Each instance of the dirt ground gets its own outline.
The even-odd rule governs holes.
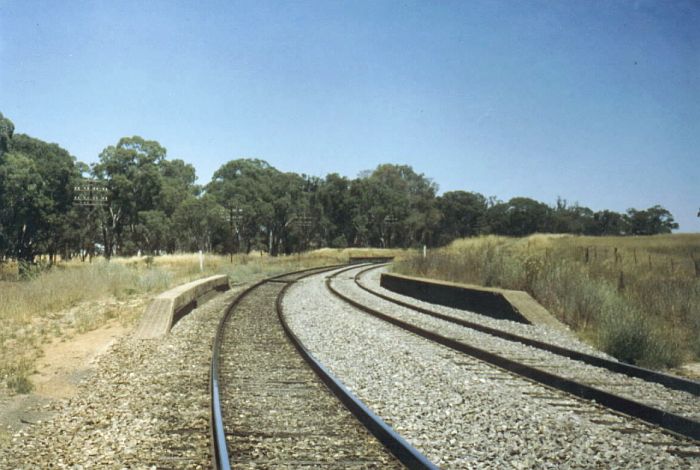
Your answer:
[[[116,320],[112,320],[100,328],[75,336],[68,340],[57,339],[45,346],[43,353],[37,364],[37,372],[29,377],[35,388],[32,393],[12,396],[0,390],[0,444],[4,441],[11,439],[11,435],[23,427],[30,426],[51,416],[51,403],[56,400],[68,399],[76,394],[78,384],[91,370],[96,359],[107,351],[110,346],[121,337],[129,333],[131,329],[123,326]]]

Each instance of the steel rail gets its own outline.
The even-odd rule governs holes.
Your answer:
[[[695,381],[659,372],[622,362],[614,361],[533,339],[507,332],[466,320],[447,315],[388,296],[362,285],[359,281],[360,276],[369,271],[382,266],[372,266],[357,273],[354,278],[355,284],[366,292],[390,302],[439,319],[498,337],[548,351],[558,355],[599,367],[615,372],[642,379],[646,381],[658,383],[669,388],[690,393],[700,397],[700,382]]]
[[[286,284],[277,297],[276,306],[279,319],[288,337],[299,353],[323,382],[346,407],[398,460],[411,469],[427,469],[434,470],[440,468],[431,462],[427,458],[404,439],[378,416],[371,411],[366,405],[347,389],[344,384],[333,375],[327,368],[323,366],[303,344],[289,326],[283,314],[282,301],[284,295],[291,284]],[[298,279],[313,275],[309,274]]]
[[[219,323],[212,347],[212,355],[209,384],[211,401],[210,408],[210,426],[212,453],[212,463],[214,468],[218,469],[229,470],[231,466],[227,447],[221,406],[219,378],[219,358],[224,328],[226,322],[237,305],[251,292],[266,282],[277,281],[287,276],[312,271],[321,271],[325,269],[329,270],[343,265],[310,268],[298,271],[276,275],[259,281],[250,286],[240,293],[236,297],[226,310]]]
[[[342,294],[332,286],[332,281],[337,275],[357,267],[349,267],[326,278],[326,286],[328,290],[340,299],[356,308],[373,316],[424,338],[529,379],[587,400],[591,400],[613,410],[641,420],[680,435],[696,440],[700,440],[700,422],[669,412],[569,379],[536,368],[498,355],[477,347],[446,337],[395,318],[371,308]]]
[[[294,282],[321,272],[330,270],[346,265],[338,265],[321,268],[312,268],[279,275],[256,282],[239,294],[229,306],[220,321],[212,348],[212,363],[210,373],[211,419],[212,464],[216,469],[229,470],[231,466],[226,441],[220,397],[219,382],[219,355],[221,348],[224,325],[238,304],[255,289],[268,282],[285,282],[286,284],[280,292],[276,300],[277,314],[288,338],[307,363],[322,381],[358,420],[401,462],[409,468],[434,470],[438,468],[416,449],[407,442],[357,398],[314,357],[304,346],[288,325],[283,314],[282,303],[283,295]],[[287,282],[281,278],[300,274],[298,278]]]

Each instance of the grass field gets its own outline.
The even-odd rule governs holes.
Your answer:
[[[235,255],[232,263],[227,256],[205,255],[203,264],[204,270],[200,272],[199,255],[195,254],[131,258],[116,258],[109,262],[98,258],[91,263],[76,261],[61,263],[50,270],[38,273],[34,278],[26,281],[17,281],[16,267],[6,264],[2,279],[11,279],[0,281],[0,377],[6,386],[15,392],[24,393],[30,391],[32,386],[28,378],[33,372],[43,345],[52,338],[68,340],[74,335],[95,329],[111,320],[131,326],[139,317],[151,297],[169,288],[198,278],[216,274],[228,274],[231,283],[244,283],[278,273],[316,266],[346,262],[350,256],[406,256],[402,250],[322,249],[300,255],[273,257],[254,255]]]
[[[700,234],[678,234],[644,237],[596,237],[537,235],[524,238],[509,238],[492,236],[457,240],[447,247],[432,251],[426,259],[414,256],[396,264],[396,272],[459,282],[527,291],[561,320],[570,326],[584,339],[619,359],[650,367],[665,368],[700,359]]]

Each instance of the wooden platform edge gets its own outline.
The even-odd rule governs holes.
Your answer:
[[[152,339],[159,338],[167,334],[175,323],[205,299],[209,298],[213,290],[224,291],[229,289],[229,281],[227,275],[215,275],[181,285],[162,293],[153,299],[144,313],[134,333],[135,337],[139,339]]]

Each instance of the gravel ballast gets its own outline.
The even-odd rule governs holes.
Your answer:
[[[527,324],[509,320],[497,319],[469,311],[426,302],[407,296],[399,294],[380,286],[380,277],[382,273],[387,271],[387,266],[369,270],[360,276],[359,283],[364,286],[383,295],[414,305],[432,310],[439,313],[504,331],[513,334],[563,347],[580,352],[608,359],[614,358],[578,340],[571,331],[553,329],[543,325]]]
[[[51,405],[55,414],[50,420],[32,426],[14,435],[11,445],[0,450],[0,468],[209,468],[211,464],[209,444],[209,402],[208,385],[211,341],[223,311],[240,289],[235,289],[215,297],[180,320],[168,335],[160,339],[139,340],[130,335],[119,340],[98,361],[94,373],[81,384],[78,395],[68,401],[58,401]]]
[[[700,460],[691,454],[699,450],[696,443],[680,439],[633,419],[612,413],[596,405],[517,377],[406,332],[354,309],[331,295],[324,286],[324,276],[314,276],[291,288],[284,302],[284,309],[291,326],[307,347],[362,400],[435,463],[445,468],[700,468]],[[333,285],[352,282],[350,273],[345,273]]]
[[[344,281],[337,284],[343,294],[362,303],[369,302],[394,317],[412,324],[458,341],[473,345],[504,357],[518,361],[572,380],[578,381],[657,408],[669,411],[694,420],[700,419],[700,397],[690,393],[667,388],[662,385],[617,373],[516,342],[500,338],[423,314],[376,297],[360,288],[353,281]],[[565,340],[566,336],[555,331],[550,333],[550,338],[566,348]],[[523,325],[515,323],[521,326],[523,331],[537,331],[548,330],[546,326]],[[569,341],[573,348],[583,349],[582,343],[572,337]],[[457,316],[460,311],[452,308],[452,316]],[[413,303],[411,297],[403,297],[403,301]],[[512,330],[514,322],[505,321]],[[520,336],[529,337],[526,333]]]

